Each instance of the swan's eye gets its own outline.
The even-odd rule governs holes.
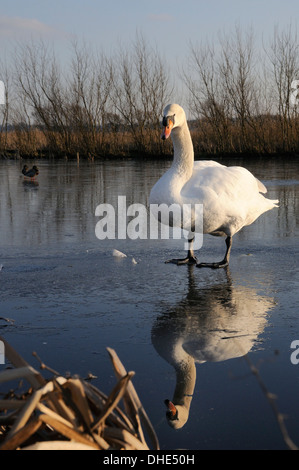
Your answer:
[[[162,122],[163,127],[167,127],[169,124],[169,118],[164,116]]]
[[[175,115],[171,116],[166,116],[168,117],[164,116],[163,118],[162,125],[165,127],[169,127],[170,125],[170,121],[174,126],[175,120]]]

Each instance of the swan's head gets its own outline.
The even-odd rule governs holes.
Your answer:
[[[169,400],[165,400],[165,404],[167,408],[166,416],[168,424],[173,428],[177,430],[178,429],[182,428],[186,423],[188,419],[189,415],[189,407],[184,406],[180,405],[174,405],[174,403]]]
[[[165,140],[169,137],[173,129],[179,127],[185,122],[186,122],[186,116],[184,111],[182,107],[177,104],[170,104],[164,109],[162,122],[163,128],[162,139]]]

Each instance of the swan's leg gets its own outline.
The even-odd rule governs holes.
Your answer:
[[[188,239],[189,247],[187,257],[183,259],[175,259],[167,260],[166,263],[170,263],[178,265],[186,265],[184,264],[192,265],[197,264],[197,259],[194,254],[193,247],[193,243],[194,239],[190,239],[189,241]]]
[[[212,263],[201,263],[197,264],[197,267],[202,268],[202,267],[206,267],[215,269],[227,267],[229,265],[229,261],[232,243],[232,237],[230,236],[229,235],[226,239],[226,251],[224,259],[220,262]]]

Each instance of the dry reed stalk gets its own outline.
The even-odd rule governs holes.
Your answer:
[[[5,345],[6,356],[15,368],[0,373],[0,383],[25,379],[30,385],[28,392],[18,397],[16,391],[6,399],[0,400],[0,450],[36,450],[43,449],[54,450],[55,446],[60,449],[123,450],[149,450],[142,427],[143,423],[154,449],[159,449],[159,444],[154,430],[142,406],[132,382],[134,372],[127,372],[113,349],[108,350],[117,379],[116,385],[108,396],[86,381],[78,378],[68,378],[54,375],[53,379],[47,380],[12,349],[9,344],[0,337]],[[53,371],[41,362],[42,369]],[[124,405],[124,411],[119,407],[122,400]],[[8,410],[13,412],[7,414]]]
[[[126,393],[124,397],[124,402],[126,411],[129,416],[134,416],[135,420],[135,425],[139,428],[142,434],[142,428],[139,419],[140,419],[146,430],[152,442],[153,448],[159,448],[158,438],[150,421],[147,414],[142,405],[140,401],[136,391],[131,381],[126,389]],[[111,360],[113,365],[116,376],[118,379],[126,373],[126,370],[114,350],[110,348],[107,348]]]

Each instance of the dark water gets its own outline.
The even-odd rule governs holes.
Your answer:
[[[257,379],[275,396],[275,406],[285,417],[285,425],[292,440],[299,446],[299,366],[291,363],[291,342],[299,340],[298,275],[299,231],[299,168],[297,161],[247,163],[246,166],[268,186],[269,198],[280,199],[280,207],[264,215],[253,224],[235,236],[229,270],[212,271],[164,264],[164,260],[183,254],[183,240],[98,240],[95,235],[95,208],[102,203],[116,204],[118,195],[126,195],[127,204],[138,203],[147,204],[150,189],[170,163],[121,161],[97,163],[37,162],[40,168],[39,183],[25,182],[20,174],[22,163],[0,161],[0,316],[14,321],[0,320],[0,332],[29,362],[39,367],[31,354],[34,350],[52,368],[84,377],[90,372],[97,376],[94,384],[107,393],[113,388],[115,380],[106,350],[107,346],[114,348],[127,369],[135,371],[134,385],[158,435],[162,449],[280,449],[286,448],[275,414]],[[172,399],[178,377],[181,385],[180,394],[189,394],[189,416],[181,430],[173,430],[166,421],[164,399]],[[224,252],[224,240],[206,236],[199,259],[206,261],[222,259]],[[125,252],[128,258],[118,259],[112,255],[113,248]],[[253,375],[248,361],[257,368],[259,376]]]

